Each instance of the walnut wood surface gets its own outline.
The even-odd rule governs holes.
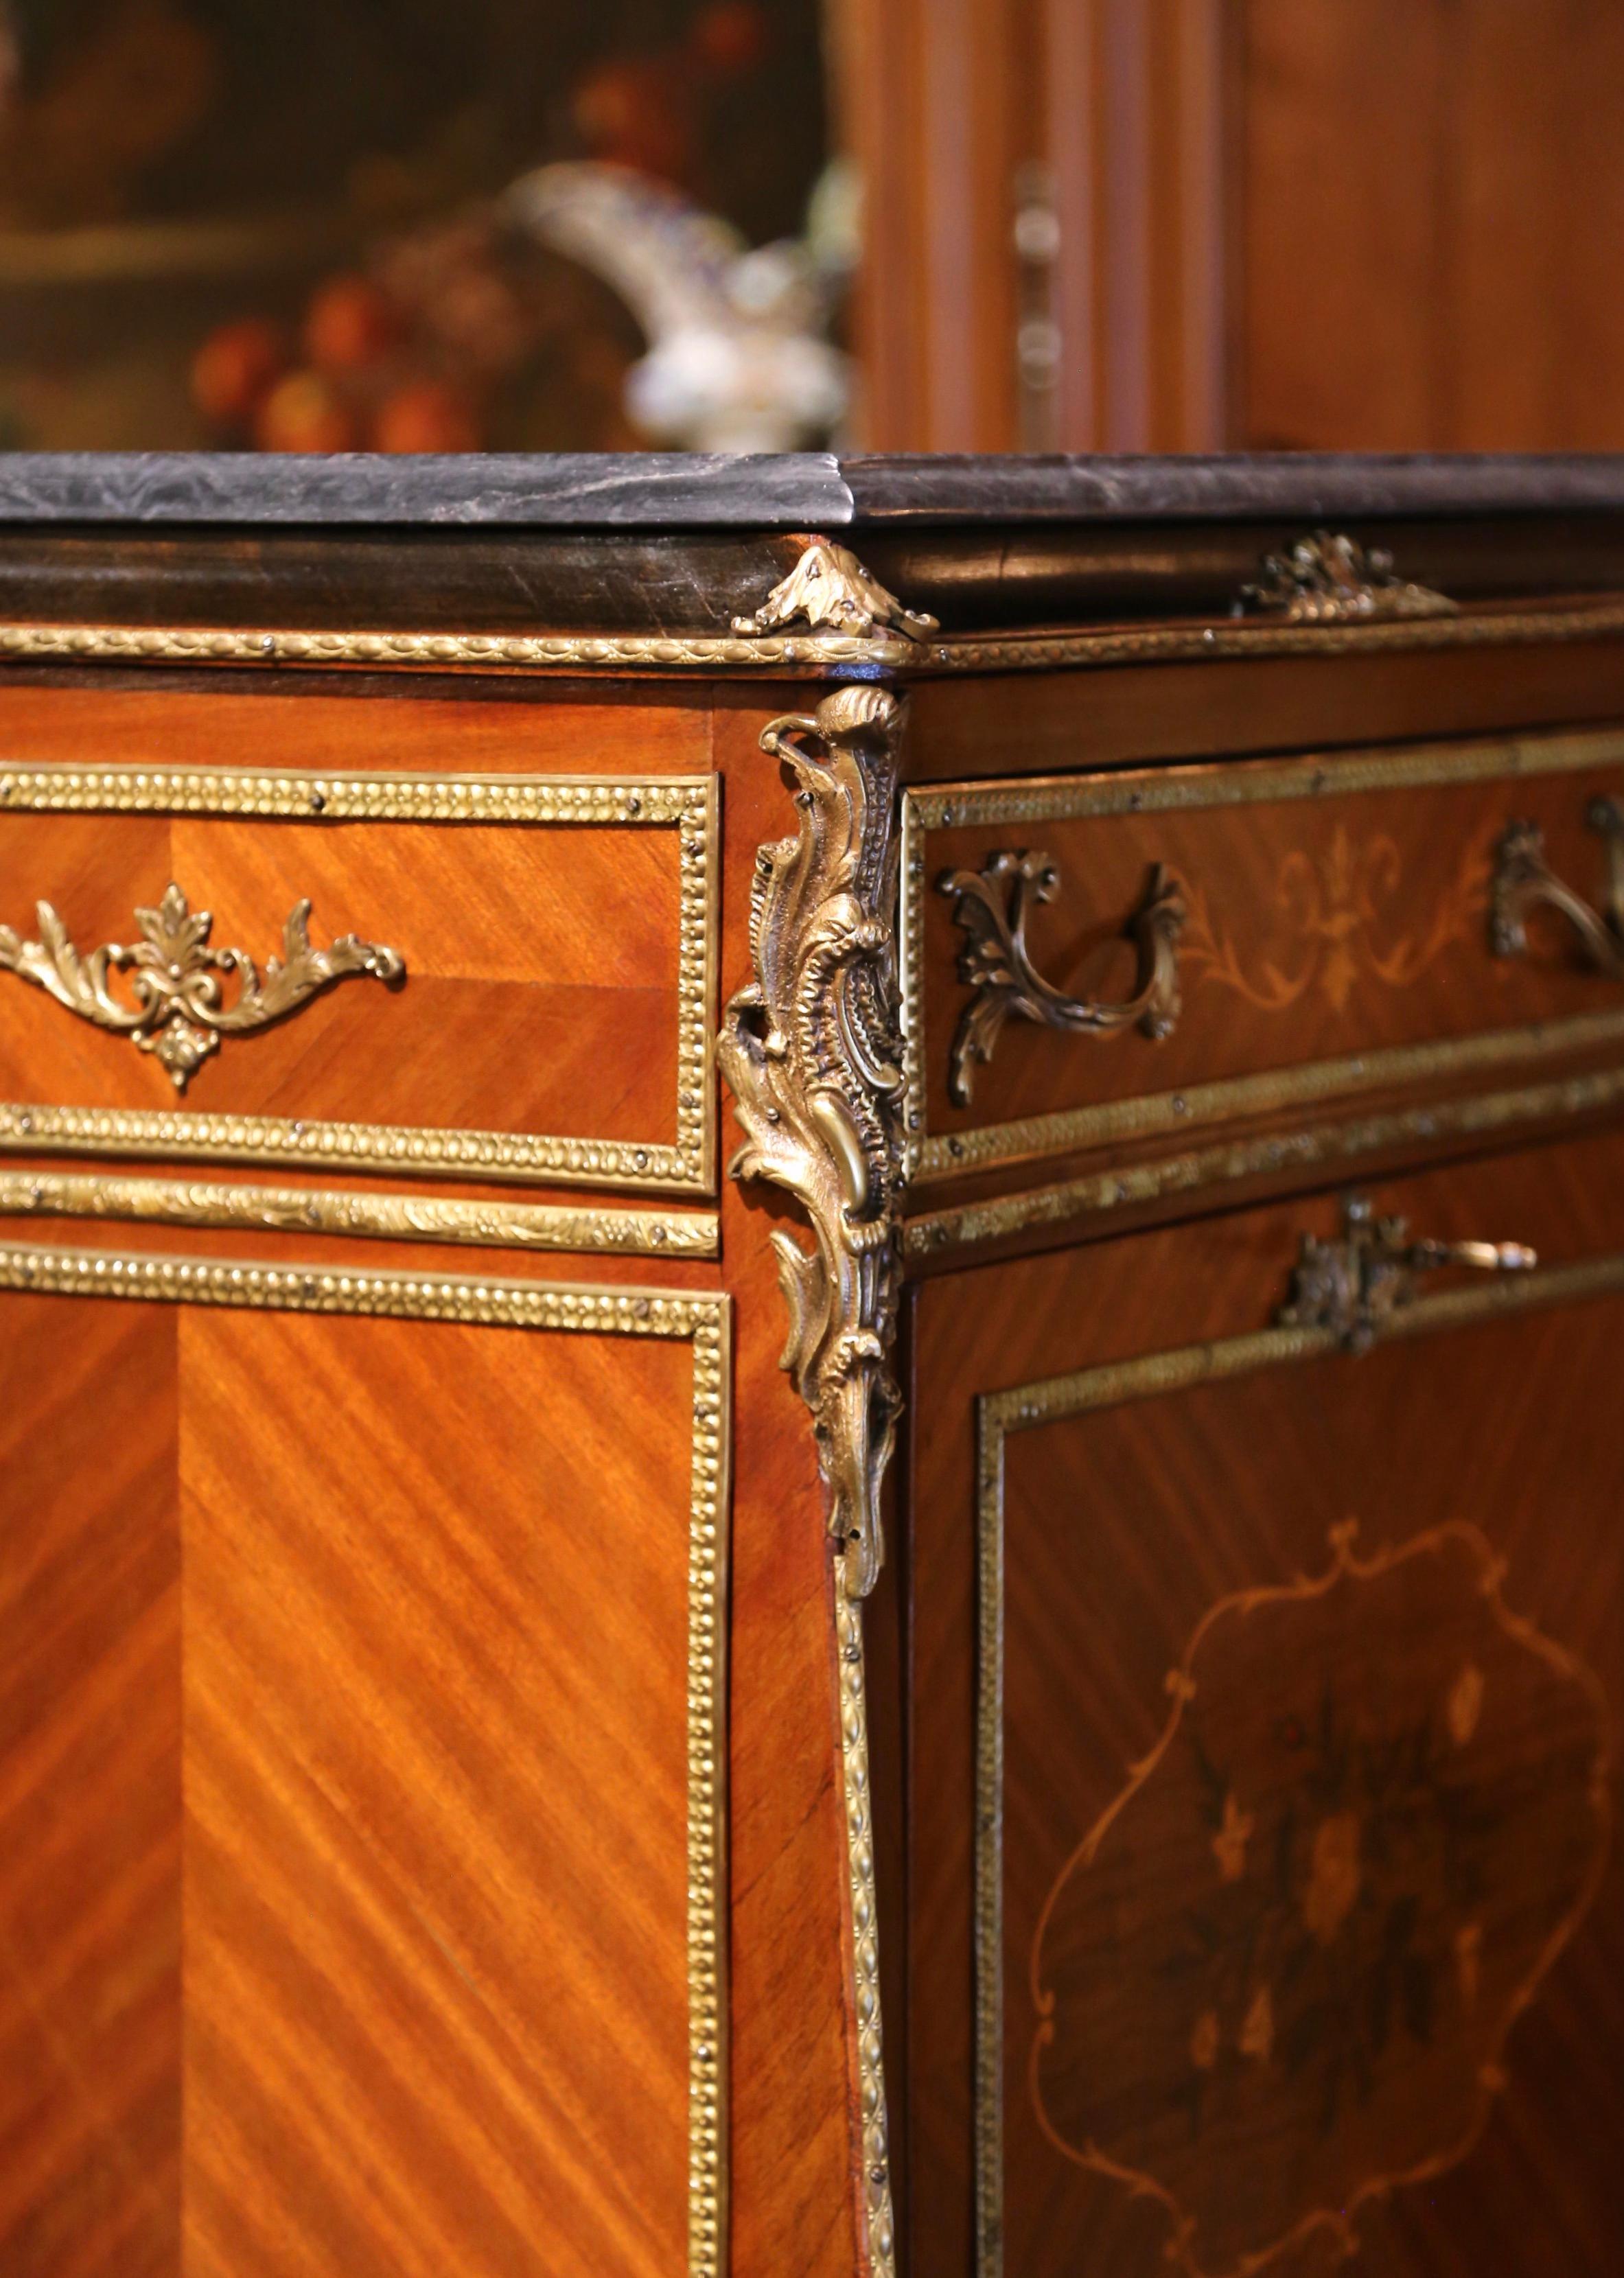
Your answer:
[[[1383,788],[1338,797],[1332,760],[1324,798],[1162,813],[957,826],[923,834],[925,875],[978,871],[997,849],[1038,847],[1055,860],[1061,885],[1052,903],[1030,906],[1025,939],[1038,971],[1069,995],[1109,1001],[1132,993],[1135,957],[1123,936],[1155,865],[1165,864],[1183,887],[1188,914],[1176,947],[1182,1006],[1172,1035],[1153,1043],[1136,1027],[1101,1036],[1072,1037],[1015,1017],[1005,1023],[988,1065],[975,1066],[972,1104],[956,1107],[947,1089],[954,1041],[967,995],[955,972],[962,940],[952,897],[932,889],[923,897],[924,1034],[928,1130],[945,1135],[1360,1053],[1624,1009],[1624,994],[1582,957],[1570,927],[1545,913],[1531,923],[1528,954],[1508,958],[1491,953],[1489,898],[1498,839],[1514,817],[1540,822],[1553,868],[1589,900],[1604,899],[1606,849],[1585,820],[1592,799],[1624,790],[1624,764],[1523,780]],[[1238,779],[1216,770],[1191,776],[1191,786]]]
[[[9,1296],[0,1310],[12,1435],[4,1470],[8,1693],[7,2076],[16,2114],[4,2197],[7,2269],[258,2271],[672,2271],[684,2267],[686,2217],[686,1602],[689,1349],[679,1342]],[[616,1584],[586,1618],[574,1581],[605,1568]]]
[[[1097,765],[1323,748],[1486,730],[1544,726],[1624,716],[1624,643],[1602,641],[1492,648],[1453,654],[1357,654],[1164,666],[1131,663],[1082,672],[984,677],[921,682],[911,694],[912,726],[904,777],[912,782],[1057,773]]]
[[[1614,1792],[1624,1593],[1613,1523],[1624,1479],[1606,1394],[1620,1308],[1616,1297],[1285,1367],[1017,1433],[1007,1443],[1007,2251],[1011,2270],[1071,2269],[1082,2251],[1105,2278],[1142,2278],[1166,2268],[1167,2209],[1061,2155],[1038,2123],[1026,2078],[1036,2023],[1027,1982],[1039,1913],[1067,1861],[1155,1742],[1169,1714],[1165,1680],[1205,1613],[1231,1591],[1322,1572],[1329,1527],[1355,1517],[1367,1555],[1453,1520],[1469,1520],[1506,1560],[1504,1601],[1592,1670],[1607,1691]],[[975,1590],[973,1402],[977,1393],[1264,1326],[1284,1293],[1299,1232],[1332,1233],[1337,1204],[1326,1196],[945,1280],[917,1293],[910,1337],[915,1402],[909,1451],[915,1611],[909,1889],[912,1934],[909,2067],[917,2268],[945,2273],[971,2267],[969,1976]],[[1600,2278],[1624,2252],[1624,2210],[1616,2186],[1620,1870],[1615,1855],[1605,1886],[1509,2038],[1506,2085],[1470,2160],[1359,2209],[1357,2270],[1419,2278],[1490,2271],[1516,2278],[1562,2264]],[[1379,1186],[1377,1202],[1445,1240],[1485,1233],[1531,1241],[1551,1265],[1624,1250],[1613,1135]],[[1546,1713],[1505,1745],[1481,1904],[1499,1923],[1536,1922],[1567,1886],[1558,1844],[1516,1839],[1536,1800],[1517,1801],[1517,1765],[1536,1766],[1552,1725]],[[1318,2145],[1323,2064],[1286,2071],[1283,2048],[1275,2102],[1236,2160],[1237,2177],[1299,2128]],[[1169,1967],[1134,2010],[1136,2041],[1089,2054],[1095,2092],[1133,2072],[1180,1984]],[[1122,1936],[1156,1900],[1157,1855],[1197,1891],[1165,1823],[1121,1881]],[[1383,1647],[1407,1684],[1433,1650],[1441,1624],[1406,1632],[1399,1620]],[[1268,2263],[1283,2278],[1318,2278],[1336,2259],[1322,2229]],[[1387,2050],[1385,2079],[1423,2078],[1424,2034]],[[1241,1669],[1258,1696],[1289,1673],[1277,1647]],[[1352,1714],[1380,1708],[1377,1665],[1351,1686]],[[1448,2054],[1444,1989],[1438,1989],[1438,2062]],[[1357,2080],[1339,2083],[1358,2136]]]

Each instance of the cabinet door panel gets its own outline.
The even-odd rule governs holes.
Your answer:
[[[134,2270],[321,2278],[452,2269],[476,2278],[611,2272],[659,2278],[713,2267],[720,2216],[720,1548],[725,1418],[717,1299],[11,1250],[0,1253],[0,1918],[7,1969],[0,1992],[0,2097],[11,2152],[0,2167],[0,2265],[20,2278]]]
[[[1612,1137],[1420,1178],[1377,1196],[1423,1235],[1520,1237],[1541,1249],[1540,1270],[1497,1283],[1441,1272],[1362,1355],[1310,1326],[1270,1327],[1303,1231],[1336,1237],[1336,1199],[1273,1208],[927,1287],[915,1316],[916,1403],[938,1427],[916,1449],[914,1905],[915,2176],[923,2266],[1144,2278],[1169,2267],[1201,2278],[1264,2269],[1308,2278],[1339,2263],[1387,2274],[1615,2271],[1624,2255],[1624,2207],[1613,2151],[1624,2124],[1624,1887],[1612,1839],[1624,1652],[1624,1458],[1611,1392],[1624,1311],[1624,1212]],[[945,2164],[955,2152],[976,2188],[954,2199]],[[968,2014],[950,1997],[958,1974],[976,1990]]]

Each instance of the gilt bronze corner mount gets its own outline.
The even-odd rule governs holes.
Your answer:
[[[1176,952],[1187,913],[1184,897],[1176,879],[1160,863],[1153,868],[1143,897],[1123,931],[1137,953],[1138,967],[1132,992],[1120,1002],[1069,997],[1037,972],[1024,936],[1030,906],[1053,901],[1061,887],[1058,866],[1044,852],[998,851],[977,871],[945,871],[938,880],[938,890],[954,899],[955,920],[965,937],[959,957],[959,978],[972,993],[959,1022],[951,1056],[948,1088],[954,1104],[963,1108],[972,1102],[975,1065],[989,1063],[1006,1021],[1013,1014],[1066,1033],[1103,1035],[1136,1025],[1153,1040],[1171,1034],[1181,1009]]]
[[[832,1535],[841,1548],[850,1594],[867,1595],[881,1561],[880,1485],[892,1450],[900,1396],[890,1366],[900,1281],[898,1203],[902,1177],[900,1045],[893,921],[897,878],[894,814],[901,705],[887,690],[869,684],[837,689],[810,715],[774,719],[761,734],[762,749],[787,764],[798,782],[799,834],[761,850],[751,906],[752,981],[727,1005],[717,1054],[746,1138],[731,1167],[736,1178],[763,1177],[794,1196],[810,1219],[816,1246],[809,1251],[785,1231],[773,1236],[791,1326],[784,1362],[812,1414]]]
[[[935,617],[909,610],[868,571],[849,549],[824,538],[814,536],[800,540],[805,550],[755,614],[733,619],[735,635],[756,638],[782,631],[801,620],[810,628],[865,638],[892,631],[912,642],[923,639],[940,630]]]

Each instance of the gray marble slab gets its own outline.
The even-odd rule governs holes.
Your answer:
[[[1271,453],[1195,456],[876,456],[844,458],[839,467],[853,493],[856,525],[1049,522],[1281,519],[1311,524],[1319,520],[1624,509],[1624,454],[1561,455],[1354,455]]]
[[[681,529],[727,527],[792,531],[842,527],[851,519],[851,497],[834,457],[825,454],[745,456],[666,454],[297,456],[242,454],[0,454],[0,524],[56,522],[272,525],[408,525],[471,528]]]
[[[1265,454],[1202,457],[710,455],[673,454],[274,456],[230,454],[0,454],[0,524],[83,524],[679,531],[711,528],[764,531],[1050,523],[1127,523],[1251,519],[1293,522],[1624,510],[1624,455],[1407,456]]]

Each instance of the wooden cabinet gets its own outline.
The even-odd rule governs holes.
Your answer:
[[[10,462],[0,484],[0,2267],[8,2278],[356,2278],[373,2272],[611,2278],[1141,2278],[1613,2276],[1624,2259],[1617,1731],[1624,1647],[1612,1370],[1624,1298],[1624,482],[1611,462],[808,461],[372,465]]]

